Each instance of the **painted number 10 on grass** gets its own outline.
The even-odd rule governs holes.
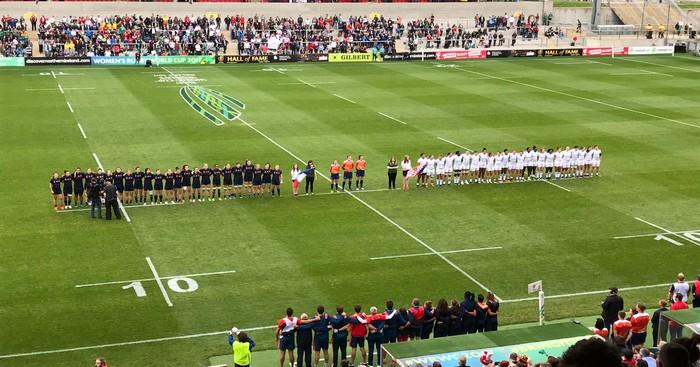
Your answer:
[[[173,291],[179,293],[188,293],[193,292],[199,289],[199,285],[194,279],[185,277],[176,277],[168,280],[167,283],[168,287]],[[137,297],[144,297],[148,295],[141,281],[136,281],[126,285],[121,288],[124,289],[133,289]],[[183,283],[184,287],[180,285]]]

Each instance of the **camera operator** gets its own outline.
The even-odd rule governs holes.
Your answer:
[[[91,218],[95,219],[95,210],[97,210],[98,218],[102,219],[102,185],[96,178],[92,178],[88,185],[87,193],[91,204]]]

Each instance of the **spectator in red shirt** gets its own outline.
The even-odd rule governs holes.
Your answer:
[[[647,328],[650,321],[650,317],[645,311],[646,308],[644,304],[640,303],[635,308],[637,312],[631,316],[630,321],[632,325],[631,333],[632,332],[629,343],[631,346],[644,345],[647,335]]]
[[[669,325],[670,339],[672,342],[676,339],[681,337],[682,335],[683,326],[673,321],[669,321]],[[671,306],[671,311],[681,310],[689,308],[687,303],[683,301],[683,294],[677,293],[675,296],[675,302]]]
[[[419,340],[421,337],[422,326],[423,326],[425,316],[425,312],[424,307],[420,306],[420,301],[418,298],[414,298],[412,302],[412,306],[408,310],[408,317],[410,325],[410,335],[412,340]]]
[[[623,310],[618,313],[618,320],[613,325],[613,335],[616,337],[620,337],[627,341],[630,336],[630,332],[632,328],[632,323],[625,319],[626,314]]]
[[[362,364],[366,366],[367,358],[367,354],[365,348],[365,338],[368,330],[366,316],[365,314],[361,312],[361,305],[355,305],[355,314],[349,318],[351,337],[350,343],[351,349],[351,365],[355,365],[356,351],[359,346],[361,352]]]
[[[594,333],[594,334],[599,336],[603,338],[604,340],[608,340],[609,336],[609,330],[605,326],[604,320],[602,318],[598,318],[596,321],[595,326],[591,329]]]

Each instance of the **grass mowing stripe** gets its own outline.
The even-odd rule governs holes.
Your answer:
[[[149,339],[98,345],[86,346],[53,350],[3,355],[0,355],[0,359],[6,359],[31,356],[51,354],[70,352],[86,350],[133,345],[154,343],[168,341],[188,339],[211,336],[224,335],[229,333],[231,331],[227,330],[225,331],[221,331],[195,334]],[[241,329],[239,330],[247,332],[270,329],[276,328],[277,324],[270,326],[266,326]]]
[[[544,91],[569,97],[586,101],[625,111],[643,115],[691,127],[700,128],[700,126],[693,124],[665,117],[645,112],[624,107],[589,98],[551,89],[531,84],[508,79],[457,67],[455,69],[474,74],[490,78],[491,79],[498,80]]]
[[[170,307],[173,307],[173,303],[172,303],[168,294],[163,284],[162,280],[159,276],[152,261],[151,261],[150,257],[145,257],[146,261],[161,292],[167,305]]]

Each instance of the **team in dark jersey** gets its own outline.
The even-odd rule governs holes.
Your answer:
[[[222,170],[218,164],[210,168],[206,162],[200,167],[191,168],[188,164],[163,171],[155,169],[135,167],[133,171],[129,169],[123,171],[121,167],[116,167],[114,171],[98,169],[95,174],[88,168],[84,174],[78,166],[74,172],[66,171],[61,175],[56,172],[51,178],[49,184],[55,210],[71,209],[75,206],[82,207],[90,204],[88,191],[93,178],[101,187],[108,181],[116,186],[121,201],[126,205],[152,205],[210,201],[261,196],[267,193],[280,196],[282,180],[282,172],[279,165],[275,165],[273,170],[268,162],[262,167],[247,160],[242,165],[239,161],[233,166],[229,163],[225,164]]]

